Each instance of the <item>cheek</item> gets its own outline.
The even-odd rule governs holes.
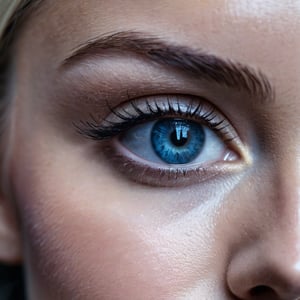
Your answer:
[[[204,295],[215,289],[217,284],[221,285],[229,255],[231,240],[237,238],[236,233],[233,229],[234,223],[230,218],[230,209],[223,209],[231,203],[235,203],[233,191],[238,179],[216,189],[211,186],[194,187],[183,190],[152,189],[131,184],[113,175],[103,162],[87,160],[85,151],[63,145],[62,141],[47,142],[40,136],[17,147],[21,151],[15,151],[13,173],[15,194],[21,215],[24,236],[25,260],[28,276],[28,289],[33,299],[84,299],[88,298],[95,299],[140,299],[140,294],[147,292],[147,299],[158,299],[169,298],[182,294],[193,286],[198,286]],[[237,219],[241,217],[239,205],[235,214]]]
[[[49,191],[49,187],[43,185],[39,182],[28,180],[26,195],[23,194],[21,207],[25,232],[26,248],[30,267],[34,277],[35,285],[57,290],[57,295],[63,296],[67,299],[75,299],[74,295],[80,299],[87,295],[93,298],[106,298],[105,295],[115,298],[125,294],[132,300],[131,293],[135,294],[138,286],[143,290],[149,285],[164,288],[155,276],[154,268],[168,269],[167,264],[159,260],[158,255],[159,248],[154,237],[154,231],[150,224],[137,226],[125,216],[126,208],[118,208],[119,199],[114,199],[114,193],[101,195],[91,198],[88,193],[70,193],[61,182],[52,182],[56,190]],[[34,191],[29,191],[29,186],[35,186]]]

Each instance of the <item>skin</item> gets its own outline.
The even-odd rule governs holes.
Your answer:
[[[113,299],[300,299],[300,117],[300,58],[300,1],[255,0],[249,1],[227,0],[210,1],[190,0],[137,1],[55,0],[45,2],[23,27],[16,42],[6,123],[3,169],[7,177],[3,190],[6,214],[12,216],[17,215],[17,228],[21,228],[21,250],[26,273],[28,299]],[[175,187],[156,187],[131,180],[114,165],[113,159],[103,152],[104,144],[79,136],[72,123],[87,119],[91,111],[104,118],[109,112],[100,96],[98,101],[84,101],[76,93],[100,89],[115,106],[124,100],[126,87],[133,93],[137,85],[144,86],[150,89],[151,94],[174,93],[204,96],[224,114],[237,132],[241,143],[236,146],[240,157],[238,170],[225,165],[223,172],[210,179]],[[274,100],[264,103],[239,91],[201,82],[195,78],[149,63],[143,59],[129,55],[109,53],[104,57],[90,57],[65,69],[60,67],[64,59],[79,45],[96,36],[121,30],[136,30],[162,37],[169,42],[197,49],[259,69],[267,76],[275,91]]]

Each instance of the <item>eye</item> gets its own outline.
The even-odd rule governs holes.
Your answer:
[[[230,151],[218,135],[211,129],[199,123],[190,120],[174,118],[166,118],[156,121],[148,122],[142,125],[138,125],[124,133],[119,140],[122,145],[141,159],[160,164],[180,165],[189,164],[208,164],[209,162],[229,159],[229,152],[232,160],[234,157],[234,152]]]
[[[199,97],[180,95],[157,95],[132,100],[110,109],[110,114],[102,121],[92,116],[92,121],[82,122],[76,126],[80,133],[102,143],[103,152],[114,169],[129,179],[144,184],[155,186],[176,186],[187,185],[201,182],[234,170],[240,170],[243,164],[243,145],[234,128],[226,117],[207,101]]]

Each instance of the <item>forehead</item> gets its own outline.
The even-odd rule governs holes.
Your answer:
[[[49,1],[45,0],[38,14],[28,23],[29,33],[26,37],[29,54],[33,51],[40,53],[43,59],[54,65],[59,64],[74,48],[88,40],[107,33],[135,30],[142,31],[161,37],[173,43],[187,46],[197,49],[201,49],[216,55],[241,62],[258,68],[268,75],[273,84],[280,87],[287,77],[294,78],[288,89],[296,89],[299,85],[299,74],[300,59],[298,54],[300,46],[300,0],[288,0],[284,1],[272,0],[247,0],[243,1],[237,0],[152,0],[114,0],[110,1],[88,0],[83,1],[79,0]],[[42,47],[44,51],[36,51],[36,47]],[[28,38],[33,40],[28,44]]]

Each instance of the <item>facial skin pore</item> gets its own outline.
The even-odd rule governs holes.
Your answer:
[[[37,13],[30,18],[22,29],[16,43],[6,130],[5,172],[9,182],[8,200],[16,206],[22,230],[23,255],[29,299],[103,299],[107,300],[194,299],[297,299],[300,295],[300,92],[300,0],[254,0],[250,1],[230,0],[167,0],[153,1],[113,0],[109,1],[87,0],[46,1]],[[86,139],[76,131],[75,124],[88,120],[92,113],[100,120],[110,114],[107,103],[116,108],[129,99],[175,94],[204,99],[226,117],[238,137],[233,147],[239,159],[225,165],[211,178],[201,179],[202,173],[184,185],[172,183],[173,186],[159,186],[159,173],[153,173],[151,184],[142,181],[142,176],[132,175],[125,167],[121,172],[113,151],[107,154],[107,144],[111,150],[112,143]],[[229,87],[187,73],[172,66],[164,66],[139,53],[114,49],[96,50],[65,66],[64,62],[76,49],[89,41],[120,32],[139,32],[139,36],[155,37],[165,44],[208,54],[264,74],[273,90],[272,97],[267,100],[246,92],[238,86]]]

